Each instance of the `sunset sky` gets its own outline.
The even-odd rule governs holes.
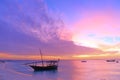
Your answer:
[[[45,57],[43,58],[55,58],[53,57],[64,59],[97,59],[120,58],[120,0],[0,0],[0,58],[3,59],[38,59],[39,57],[39,47],[42,51]]]

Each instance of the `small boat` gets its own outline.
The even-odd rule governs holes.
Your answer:
[[[33,71],[39,71],[52,70],[57,70],[58,66],[59,59],[57,60],[49,60],[45,61],[43,60],[41,50],[40,51],[41,57],[41,61],[39,62],[34,62],[31,64],[28,65],[33,69],[35,70]],[[40,63],[41,63],[41,64],[40,65]]]
[[[106,62],[115,62],[117,60],[113,59],[109,59],[111,60],[106,60]]]
[[[119,63],[118,59],[116,62],[117,63]]]
[[[0,63],[5,63],[5,61],[4,60],[0,60]]]
[[[82,60],[81,62],[88,62],[86,60]]]

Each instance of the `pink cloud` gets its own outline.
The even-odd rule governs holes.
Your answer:
[[[81,15],[82,16],[78,21],[73,24],[72,25],[71,31],[68,33],[71,34],[67,36],[71,36],[71,39],[68,39],[74,41],[75,39],[79,39],[76,41],[80,41],[78,42],[82,43],[81,41],[87,40],[89,41],[90,39],[90,42],[101,43],[107,43],[102,39],[108,37],[113,38],[120,37],[120,17],[119,13],[120,13],[119,11],[109,10],[105,10],[101,11],[83,11]],[[90,36],[88,35],[92,35],[91,34],[95,36]],[[70,30],[69,28],[68,30]]]
[[[85,34],[93,33],[100,36],[102,35],[102,36],[106,35],[110,35],[111,36],[114,32],[114,35],[112,36],[118,35],[119,31],[118,33],[118,29],[120,29],[119,25],[120,25],[119,23],[120,19],[119,20],[120,15],[116,14],[118,13],[103,12],[93,12],[91,13],[87,12],[90,14],[83,14],[83,18],[81,19],[73,25],[73,33],[77,34],[76,33],[76,32],[79,33],[81,33],[81,35],[83,34],[87,35]]]

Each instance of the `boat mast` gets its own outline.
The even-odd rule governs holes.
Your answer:
[[[44,66],[42,54],[40,47],[39,49],[41,57],[42,65],[43,66]]]

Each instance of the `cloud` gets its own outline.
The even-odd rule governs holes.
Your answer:
[[[100,44],[109,45],[109,44],[112,45],[116,44],[120,42],[119,37],[120,39],[120,30],[119,32],[120,28],[120,22],[119,24],[120,18],[119,19],[120,15],[119,16],[120,11],[113,9],[109,10],[111,9],[105,10],[107,9],[103,10],[105,9],[102,10],[95,10],[89,11],[91,10],[86,11],[86,10],[81,11],[80,15],[82,16],[78,21],[73,24],[70,31],[71,35],[70,34],[71,38],[71,40],[69,37],[69,40],[73,41],[75,44],[80,45],[91,47],[95,47],[97,48],[101,47],[99,46]]]
[[[14,0],[10,1],[6,0],[2,0],[0,4],[0,34],[2,35],[0,38],[0,51],[5,53],[14,54],[26,55],[35,54],[39,55],[39,51],[38,48],[41,48],[44,54],[47,55],[65,55],[82,54],[101,53],[101,50],[98,49],[81,46],[80,45],[78,46],[74,44],[71,40],[71,32],[67,29],[65,27],[63,20],[58,16],[54,13],[54,14],[49,10],[48,10],[47,6],[44,2],[43,0]]]
[[[46,41],[56,38],[58,38],[60,34],[61,29],[64,27],[64,23],[62,21],[59,17],[57,17],[51,13],[50,12],[47,8],[46,3],[45,5],[44,1],[40,0],[25,0],[27,1],[21,0],[17,0],[19,1],[14,0],[10,1],[10,2],[6,0],[1,3],[2,4],[1,6],[1,10],[0,12],[3,14],[0,16],[2,20],[7,22],[8,23],[9,23],[14,26],[10,26],[10,27],[14,27],[16,30],[21,32],[21,31],[26,34],[34,37],[39,39],[40,40],[44,42],[48,42]]]

